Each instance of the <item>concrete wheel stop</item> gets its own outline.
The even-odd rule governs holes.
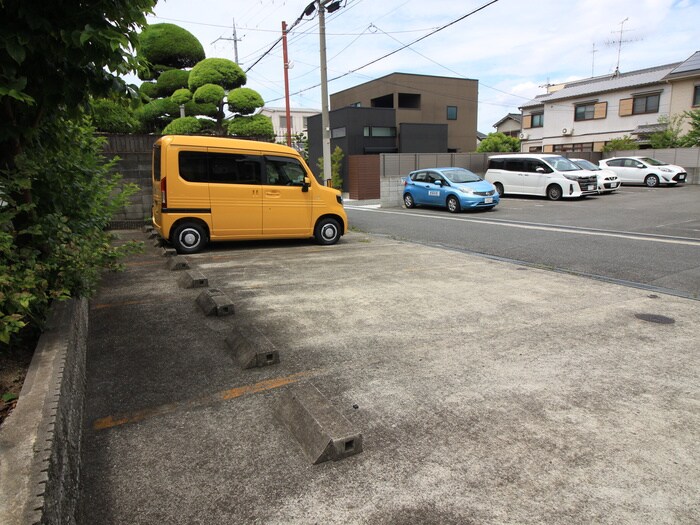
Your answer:
[[[186,257],[177,255],[168,258],[168,266],[171,271],[176,271],[185,270],[190,268],[189,262]]]
[[[318,464],[329,460],[336,461],[362,452],[362,434],[355,430],[350,422],[334,408],[327,398],[310,382],[302,382],[289,387],[282,395],[276,411],[276,416],[292,434],[300,444],[306,456],[311,460],[312,464]]]
[[[239,365],[243,369],[247,369],[268,366],[280,363],[279,352],[272,343],[258,330],[248,326],[245,327],[238,327],[225,340],[227,344],[233,351]]]
[[[207,316],[222,316],[233,315],[235,312],[233,303],[221,290],[212,288],[212,289],[205,290],[198,296],[196,301],[197,303]]]
[[[201,272],[197,270],[189,270],[182,273],[178,281],[180,287],[185,288],[204,288],[208,287],[208,278]]]

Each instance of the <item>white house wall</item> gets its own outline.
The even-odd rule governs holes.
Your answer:
[[[655,85],[650,85],[617,92],[590,95],[577,98],[548,102],[544,104],[543,128],[523,128],[522,132],[528,135],[528,139],[521,142],[521,150],[527,152],[531,146],[538,144],[552,145],[588,143],[602,143],[631,134],[639,125],[656,124],[660,116],[668,116],[671,112],[671,86],[666,82]],[[631,98],[635,95],[648,92],[660,92],[659,112],[619,117],[619,100]],[[574,121],[575,105],[588,102],[608,102],[606,118],[578,121]],[[564,128],[569,130],[573,129],[573,133],[568,136],[561,133]],[[537,113],[539,110],[527,110],[523,115]]]

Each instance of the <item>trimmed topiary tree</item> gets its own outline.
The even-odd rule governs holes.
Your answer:
[[[175,69],[166,71],[160,74],[156,83],[157,91],[157,96],[162,97],[166,97],[172,95],[176,90],[185,88],[185,90],[188,86],[189,71]]]
[[[264,101],[259,93],[249,88],[238,88],[229,92],[227,101],[228,103],[229,110],[234,113],[238,113],[242,115],[248,115],[253,113],[257,109],[264,105]]]

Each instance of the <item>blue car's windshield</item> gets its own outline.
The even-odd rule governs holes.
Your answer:
[[[455,183],[462,183],[477,182],[483,180],[472,172],[465,169],[459,168],[454,168],[456,169],[442,170],[441,172],[450,182]]]

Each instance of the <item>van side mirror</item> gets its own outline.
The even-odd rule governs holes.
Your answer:
[[[535,170],[535,172],[540,173],[545,173],[545,169],[541,166],[537,166]]]
[[[307,192],[309,191],[309,187],[311,183],[310,179],[309,178],[305,176],[303,181],[302,188],[302,192]]]

